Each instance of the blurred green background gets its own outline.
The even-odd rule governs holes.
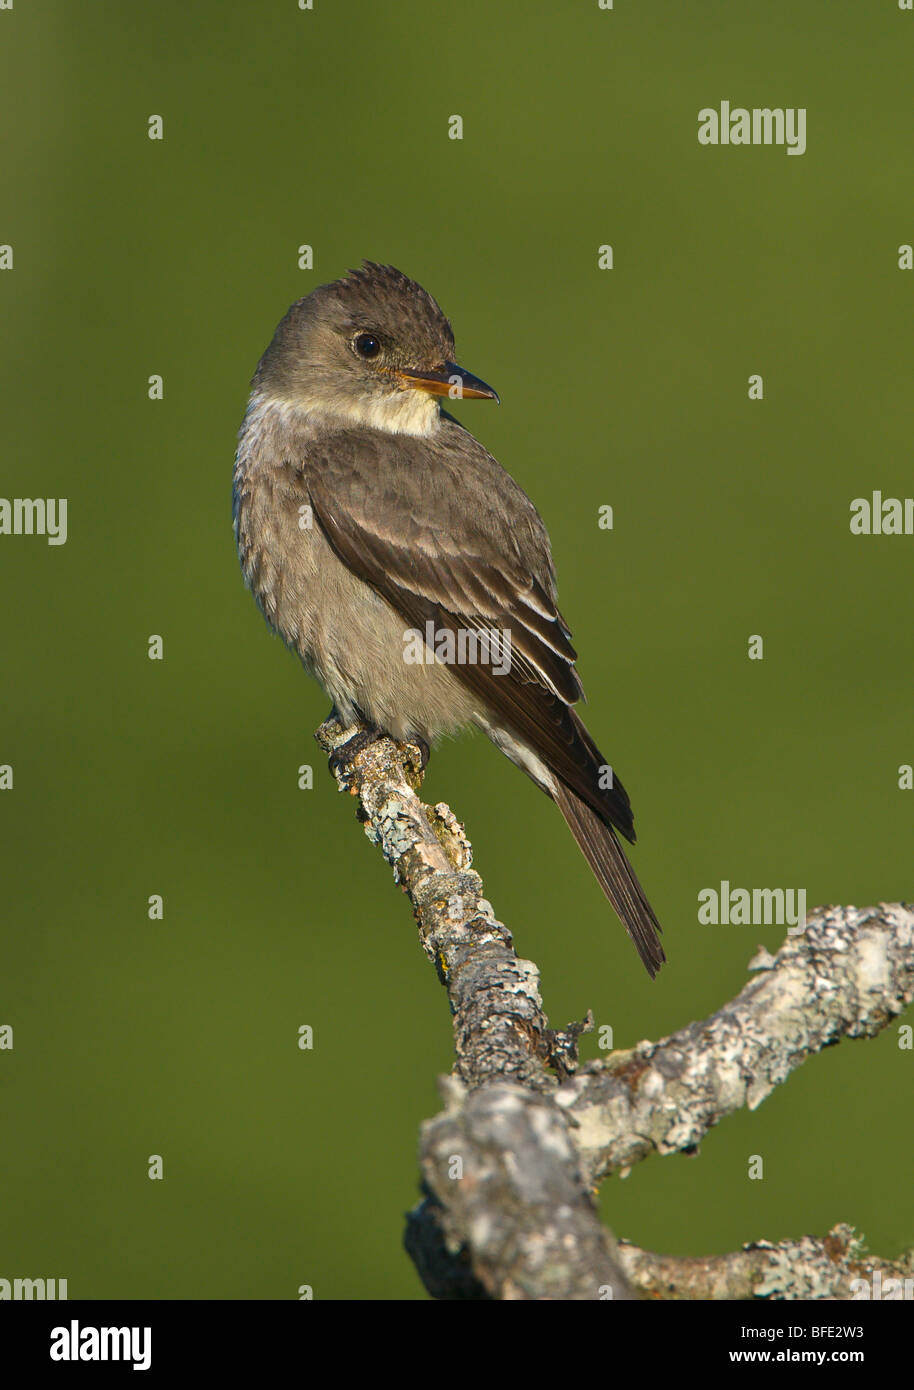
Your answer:
[[[466,822],[491,901],[542,973],[545,1004],[556,1027],[592,1009],[622,1048],[707,1015],[740,989],[758,943],[777,949],[784,929],[698,925],[697,892],[714,885],[807,887],[809,906],[910,897],[913,794],[897,789],[897,766],[912,760],[911,538],[850,536],[851,498],[911,494],[912,275],[897,269],[897,245],[914,239],[910,144],[913,16],[888,3],[638,4],[340,3],[63,4],[18,2],[0,17],[0,107],[5,135],[0,241],[14,246],[15,270],[2,274],[3,496],[69,498],[69,541],[0,537],[4,658],[0,762],[14,765],[15,789],[0,794],[3,917],[0,1022],[15,1026],[15,1050],[0,1053],[4,1146],[0,1276],[68,1277],[71,1297],[292,1298],[424,1298],[401,1242],[404,1212],[415,1202],[417,1126],[440,1107],[434,1079],[451,1067],[450,1016],[404,901],[331,780],[311,736],[328,703],[266,626],[242,586],[230,525],[230,466],[251,372],[288,303],[367,257],[394,263],[432,290],[454,322],[460,361],[498,387],[502,408],[466,402],[458,413],[535,499],[552,533],[563,609],[574,630],[593,733],[631,791],[641,840],[634,859],[665,928],[669,965],[651,985],[553,807],[481,738],[446,744],[433,757],[426,789]],[[756,1112],[729,1119],[692,1158],[653,1159],[604,1187],[604,1213],[617,1233],[659,1251],[697,1254],[854,1223],[884,1257],[914,1244],[910,1173],[912,1062],[892,1026],[873,1042],[845,1044],[810,1062]],[[807,107],[809,149],[699,147],[696,113],[720,104]],[[765,401],[748,401],[747,378],[764,375]],[[148,1155],[164,1156],[165,1181],[147,1179]],[[149,634],[163,635],[165,660],[147,660]],[[747,639],[764,636],[765,661],[748,661]],[[314,271],[297,269],[299,245],[314,246]],[[302,763],[315,766],[314,790],[296,788]],[[164,117],[164,141],[147,139],[149,115]],[[298,1050],[299,1025],[315,1028],[314,1051]],[[164,376],[164,400],[147,399],[149,375]],[[747,1179],[753,1153],[765,1157],[765,1181]],[[164,895],[164,920],[146,918],[152,893]],[[599,505],[614,506],[615,529],[598,529]],[[446,138],[450,115],[463,116],[464,140]],[[603,243],[614,246],[615,269],[596,268]]]

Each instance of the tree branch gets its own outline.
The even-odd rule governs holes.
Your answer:
[[[763,1241],[747,1244],[740,1252],[704,1258],[662,1256],[641,1250],[627,1242],[619,1242],[618,1256],[632,1286],[648,1297],[659,1299],[736,1300],[761,1299],[841,1300],[872,1299],[891,1301],[907,1296],[914,1287],[914,1250],[895,1263],[870,1257],[851,1226],[839,1224],[823,1239],[810,1237],[774,1244]]]
[[[914,998],[914,910],[900,903],[874,909],[825,908],[808,915],[805,932],[787,940],[775,957],[762,949],[750,965],[757,977],[709,1020],[578,1069],[577,1038],[593,1024],[590,1016],[560,1032],[551,1029],[542,1006],[537,967],[515,954],[510,933],[486,901],[466,834],[444,802],[430,808],[419,800],[422,749],[375,735],[362,724],[344,726],[333,714],[316,732],[341,788],[359,799],[359,815],[411,900],[422,944],[448,994],[454,1021],[456,1071],[441,1083],[446,1110],[422,1127],[420,1155],[426,1198],[409,1216],[405,1243],[433,1297],[518,1299],[846,1297],[855,1269],[894,1278],[909,1266],[863,1259],[850,1227],[838,1227],[823,1241],[809,1237],[775,1246],[761,1241],[734,1254],[694,1260],[660,1256],[617,1243],[599,1222],[591,1190],[601,1175],[647,1156],[694,1148],[711,1126],[745,1104],[753,1109],[807,1057],[844,1037],[873,1036]]]
[[[515,955],[510,935],[482,895],[482,881],[470,867],[471,849],[465,834],[445,804],[430,809],[417,798],[419,749],[401,748],[387,737],[360,747],[361,726],[344,727],[333,716],[316,733],[328,753],[340,787],[358,797],[368,837],[378,844],[412,901],[422,944],[448,991],[455,1024],[456,1078],[445,1087],[446,1112],[422,1127],[421,1160],[429,1201],[411,1220],[406,1239],[429,1286],[441,1296],[512,1298],[598,1298],[631,1296],[614,1256],[614,1241],[601,1224],[590,1191],[582,1177],[568,1117],[555,1102],[556,1079],[548,1068],[567,1076],[577,1063],[575,1040],[583,1025],[555,1034],[542,1010],[537,967]],[[464,1249],[474,1277],[467,1282]]]
[[[914,910],[903,904],[883,904],[876,908],[828,907],[809,913],[804,933],[788,939],[774,957],[762,948],[749,966],[757,974],[736,997],[704,1022],[692,1023],[670,1037],[591,1063],[562,1087],[559,1101],[578,1122],[577,1147],[592,1182],[613,1169],[627,1168],[653,1151],[664,1154],[693,1149],[712,1126],[744,1105],[753,1110],[808,1057],[846,1037],[874,1036],[914,999]]]

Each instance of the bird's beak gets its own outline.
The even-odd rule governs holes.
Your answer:
[[[499,403],[498,394],[483,381],[454,363],[446,362],[440,370],[428,373],[412,372],[397,372],[398,377],[404,387],[421,390],[437,395],[446,395],[453,399],[469,398],[474,399],[493,399]]]

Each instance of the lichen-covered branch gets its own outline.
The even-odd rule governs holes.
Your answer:
[[[774,957],[762,949],[750,964],[756,975],[734,999],[706,1020],[693,1023],[660,1042],[642,1042],[633,1049],[587,1065],[561,1087],[558,1100],[577,1121],[576,1142],[584,1166],[593,1182],[611,1170],[629,1167],[652,1152],[664,1154],[694,1149],[712,1126],[743,1106],[754,1109],[808,1057],[843,1038],[871,1037],[901,1013],[914,997],[914,910],[903,904],[884,904],[874,908],[828,907],[810,913],[803,933],[789,938]]]
[[[317,731],[341,788],[357,795],[369,838],[378,843],[412,902],[423,945],[447,989],[454,1018],[457,1076],[448,1086],[446,1112],[423,1126],[421,1160],[429,1200],[413,1215],[406,1239],[428,1287],[440,1297],[472,1296],[506,1299],[628,1298],[631,1294],[614,1258],[612,1237],[601,1225],[589,1188],[583,1180],[568,1118],[555,1101],[556,1075],[568,1076],[576,1064],[575,1038],[585,1024],[556,1034],[543,1013],[537,967],[515,956],[510,935],[483,896],[481,879],[471,868],[471,848],[462,829],[446,806],[426,807],[418,797],[420,749],[402,749],[386,736],[366,743],[362,726],[343,727],[333,716]]]
[[[423,946],[448,991],[453,1014],[458,1077],[472,1087],[492,1078],[515,1080],[539,1089],[552,1089],[551,1065],[565,1074],[576,1065],[574,1039],[582,1024],[565,1034],[553,1033],[543,1012],[537,967],[515,955],[510,931],[496,919],[478,874],[471,868],[472,850],[464,831],[446,805],[425,806],[415,792],[421,781],[419,748],[403,747],[385,736],[365,743],[361,724],[345,727],[333,716],[316,731],[318,740],[328,753],[340,788],[358,797],[367,835],[379,846],[412,903]],[[351,756],[339,751],[352,746]]]
[[[702,1258],[664,1256],[641,1250],[625,1241],[618,1244],[617,1254],[630,1282],[644,1297],[666,1300],[867,1300],[894,1301],[912,1297],[914,1290],[914,1250],[895,1263],[870,1256],[850,1225],[837,1224],[823,1240],[808,1236],[778,1243],[754,1242],[734,1253]]]
[[[465,833],[446,805],[425,806],[418,797],[423,751],[331,717],[317,732],[341,788],[359,799],[359,815],[411,900],[423,945],[447,990],[454,1018],[456,1069],[443,1083],[445,1111],[424,1125],[419,1149],[426,1198],[409,1217],[406,1244],[427,1287],[438,1298],[553,1299],[662,1298],[845,1298],[854,1296],[851,1280],[897,1278],[906,1266],[865,1258],[849,1227],[836,1227],[824,1241],[809,1237],[775,1246],[761,1241],[734,1254],[694,1260],[661,1256],[617,1244],[599,1222],[591,1191],[600,1176],[648,1156],[695,1148],[707,1130],[741,1106],[755,1107],[807,1057],[844,1037],[873,1036],[914,998],[914,911],[905,904],[821,909],[773,956],[763,949],[750,964],[755,976],[734,1000],[703,1022],[578,1069],[576,1040],[592,1019],[554,1032],[543,1011],[537,968],[515,954],[510,933],[486,901]]]
[[[420,1155],[427,1200],[411,1214],[406,1243],[429,1289],[439,1297],[475,1296],[503,1300],[589,1300],[632,1297],[617,1262],[614,1240],[600,1222],[584,1183],[567,1121],[559,1108],[540,1092],[509,1082],[491,1082],[468,1092],[458,1083],[446,1092],[446,1112],[423,1125]],[[454,1262],[460,1268],[461,1255],[470,1263],[476,1292],[455,1288]]]

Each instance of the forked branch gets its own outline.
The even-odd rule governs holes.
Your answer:
[[[734,1254],[706,1259],[672,1259],[618,1244],[598,1219],[592,1188],[602,1175],[656,1153],[693,1149],[710,1127],[743,1105],[753,1109],[807,1057],[844,1037],[874,1036],[914,999],[914,910],[903,904],[816,910],[774,956],[761,950],[750,967],[756,974],[736,998],[706,1021],[578,1068],[577,1039],[591,1019],[555,1032],[543,1012],[537,967],[515,955],[511,934],[486,901],[467,835],[445,803],[429,808],[420,801],[421,750],[331,717],[316,732],[341,788],[356,796],[367,834],[381,849],[413,906],[422,944],[447,990],[454,1021],[455,1069],[442,1083],[445,1111],[422,1126],[420,1157],[426,1198],[409,1217],[406,1244],[430,1293],[439,1298],[541,1299],[662,1298],[845,1298],[854,1296],[852,1279],[907,1278],[912,1267],[865,1258],[849,1227],[838,1227],[822,1241],[809,1237],[775,1246],[760,1242]]]

